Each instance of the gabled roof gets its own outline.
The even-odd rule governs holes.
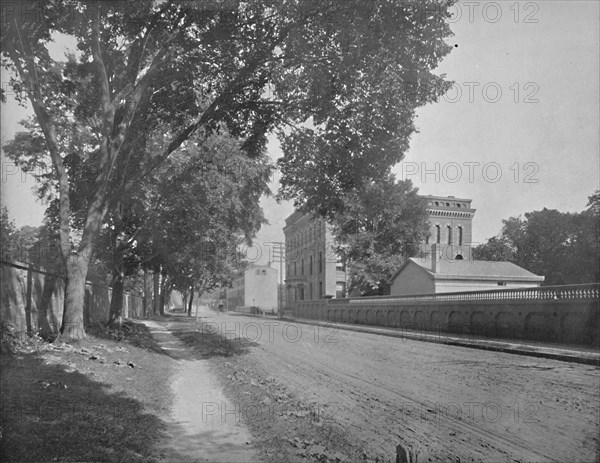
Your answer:
[[[431,258],[429,256],[422,258],[410,258],[401,266],[392,278],[393,282],[407,265],[417,265],[430,274],[435,279],[467,279],[490,280],[529,281],[543,281],[545,277],[536,275],[510,262],[506,262],[469,260],[442,260],[437,262],[435,273],[431,271]]]

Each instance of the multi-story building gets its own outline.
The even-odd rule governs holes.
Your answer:
[[[226,309],[233,310],[240,308],[258,307],[262,312],[276,312],[278,305],[278,271],[272,268],[268,265],[261,265],[251,264],[248,268],[241,273],[232,283],[232,287],[225,289],[225,297]]]
[[[347,284],[345,266],[333,249],[334,239],[330,227],[323,218],[296,211],[286,219],[284,230],[286,249],[286,301],[318,299],[326,297],[347,297],[346,288]],[[427,201],[427,212],[429,213],[430,235],[423,243],[423,255],[429,255],[431,244],[438,243],[438,250],[444,253],[444,258],[472,260],[471,248],[472,230],[472,221],[475,211],[471,206],[471,200],[440,196],[423,196]]]
[[[424,244],[424,254],[430,254],[431,244],[437,243],[439,252],[443,253],[443,258],[447,260],[472,260],[472,221],[475,211],[471,206],[471,199],[460,199],[453,196],[422,196],[427,202],[427,211],[429,215],[430,233]]]
[[[330,227],[324,219],[311,214],[306,214],[296,211],[287,218],[284,230],[286,249],[286,277],[285,281],[286,291],[285,299],[289,302],[300,300],[320,299],[327,297],[346,297],[346,275],[344,265],[334,251],[334,242]]]

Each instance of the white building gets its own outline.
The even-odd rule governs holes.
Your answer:
[[[233,281],[232,287],[225,290],[226,305],[229,310],[234,310],[240,308],[258,307],[264,312],[276,312],[278,305],[277,290],[278,292],[278,271],[272,268],[268,265],[259,265],[251,264],[240,276]]]
[[[448,256],[456,255],[456,248],[447,248],[433,244],[431,248],[431,253],[424,258],[410,258],[399,268],[391,281],[390,295],[410,295],[513,288],[538,287],[544,281],[544,277],[536,275],[510,262],[482,261],[462,259],[456,259]]]

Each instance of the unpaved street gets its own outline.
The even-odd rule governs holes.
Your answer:
[[[239,357],[236,364],[244,366],[249,371],[265,371],[305,403],[313,404],[327,423],[342,432],[350,442],[365,449],[365,455],[385,461],[393,461],[397,443],[420,451],[419,461],[532,461],[585,462],[598,460],[599,402],[599,369],[592,366],[380,336],[371,334],[321,328],[304,324],[291,324],[281,320],[216,314],[206,311],[201,319],[204,329],[217,330],[228,338],[249,345],[247,352]],[[272,413],[274,420],[281,419],[281,413]]]

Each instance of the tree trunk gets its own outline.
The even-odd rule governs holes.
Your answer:
[[[188,311],[188,316],[191,317],[192,315],[192,305],[194,294],[194,290],[192,287],[189,300]]]
[[[124,272],[122,266],[116,264],[113,266],[112,285],[112,294],[109,315],[108,325],[111,327],[120,327],[122,323],[123,296],[124,282]]]
[[[148,318],[148,317],[152,310],[152,301],[151,282],[151,278],[149,273],[145,268],[144,273],[144,318]]]
[[[173,286],[171,282],[168,282],[166,289],[165,296],[165,308],[166,306],[169,310],[172,308],[172,304],[171,297],[173,289]]]
[[[122,322],[123,299],[124,277],[125,272],[120,243],[119,238],[121,231],[121,220],[115,220],[115,226],[112,232],[111,241],[113,258],[112,267],[112,293],[109,314],[108,326],[121,328]]]
[[[85,283],[89,264],[89,260],[85,254],[83,255],[75,254],[69,257],[66,263],[67,272],[62,325],[58,336],[55,342],[68,342],[80,340],[86,337],[84,326]]]
[[[155,316],[160,314],[160,267],[155,267],[153,273],[153,313]]]
[[[182,294],[183,302],[183,306],[184,312],[187,307],[188,303],[188,293],[187,291],[183,291]]]
[[[159,308],[159,312],[161,316],[165,316],[165,306],[167,286],[167,275],[165,271],[161,272],[161,284],[160,291]]]

